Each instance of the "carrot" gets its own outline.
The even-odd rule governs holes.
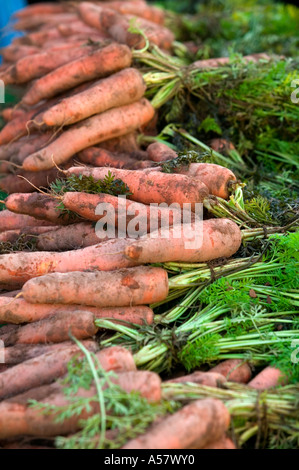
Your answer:
[[[151,160],[155,162],[162,162],[175,159],[178,156],[177,153],[165,144],[159,142],[155,142],[155,143],[150,144],[147,149],[148,156],[149,160]]]
[[[74,13],[63,13],[59,14],[48,14],[36,15],[20,19],[13,25],[15,30],[24,31],[28,31],[41,30],[42,27],[46,27],[48,28],[54,25],[66,24],[70,22],[76,21],[79,17]]]
[[[35,219],[36,218],[26,215],[16,214],[8,210],[0,211],[0,230],[1,232],[9,230],[20,229],[27,227],[45,226],[50,225],[49,223]]]
[[[64,207],[84,218],[93,221],[98,221],[104,218],[108,225],[113,225],[120,228],[119,236],[123,237],[127,235],[133,238],[148,232],[153,228],[153,224],[157,227],[174,225],[172,223],[180,223],[182,218],[181,210],[177,208],[172,209],[167,207],[150,207],[144,204],[129,201],[126,199],[120,198],[106,194],[89,194],[77,192],[64,193],[62,200]],[[95,229],[99,242],[105,240],[101,237],[106,236],[106,232],[101,232],[101,227],[96,226]],[[106,218],[107,204],[111,213]],[[111,236],[115,236],[113,229]],[[121,231],[125,231],[124,235]]]
[[[98,167],[105,167],[105,166],[114,168],[135,170],[145,168],[149,168],[154,165],[152,161],[148,160],[136,161],[134,157],[124,153],[113,153],[109,151],[102,148],[96,147],[90,147],[78,153],[79,160],[83,163]]]
[[[34,344],[61,343],[69,339],[69,333],[72,332],[73,336],[80,340],[93,337],[97,333],[98,329],[95,325],[95,318],[92,312],[81,310],[71,312],[61,312],[48,318],[21,327],[15,332],[2,337],[6,346],[10,346],[16,344]]]
[[[95,85],[83,92],[65,99],[52,108],[48,109],[43,115],[43,122],[49,126],[61,126],[66,123],[70,125],[87,118],[95,114],[99,114],[109,109],[126,105],[141,99],[144,94],[146,88],[141,73],[136,69],[128,68],[100,81]]]
[[[205,184],[193,178],[183,175],[162,173],[157,171],[150,171],[149,173],[142,171],[135,171],[106,168],[94,168],[74,167],[67,170],[67,174],[82,174],[88,176],[92,176],[97,180],[104,179],[109,172],[117,178],[121,179],[129,188],[132,195],[128,197],[133,200],[146,204],[155,203],[167,203],[168,205],[175,203],[182,207],[184,203],[189,203],[194,211],[196,203],[202,203],[204,199],[208,194]]]
[[[36,109],[31,109],[30,111],[23,113],[19,116],[16,117],[7,123],[0,132],[0,145],[6,144],[13,140],[16,140],[21,137],[28,134],[28,131],[26,125],[33,117],[36,113]]]
[[[118,271],[102,273],[90,273],[74,272],[66,274],[56,273],[29,280],[23,287],[22,293],[25,300],[32,303],[53,303],[72,304],[76,303],[99,307],[118,307],[138,305],[145,305],[164,300],[167,296],[168,292],[168,276],[166,271],[160,268],[142,267],[118,270]],[[76,294],[74,297],[74,290]]]
[[[16,64],[10,67],[1,77],[5,84],[22,84],[43,76],[65,64],[78,59],[95,50],[95,46],[78,47],[70,48],[63,50],[51,50],[28,56],[25,56],[19,60]]]
[[[160,49],[168,50],[172,48],[172,45],[175,39],[174,33],[167,28],[156,24],[149,20],[141,18],[136,19],[134,15],[129,14],[125,15],[128,26],[132,22],[138,28],[142,30],[148,39],[150,43],[157,45]],[[122,32],[119,34],[117,25],[115,25],[115,29],[109,31],[112,37],[115,39],[119,36],[122,40]],[[140,43],[139,41],[138,47],[143,47],[146,45],[143,37]],[[130,39],[127,43],[131,43]],[[132,45],[134,47],[134,40]]]
[[[212,442],[204,447],[202,448],[205,449],[236,449],[236,446],[233,441],[224,434],[223,435],[223,436],[217,440],[213,442]]]
[[[138,102],[115,109],[109,110],[99,115],[96,115],[80,122],[66,131],[52,143],[39,152],[33,154],[27,157],[22,165],[24,169],[30,171],[38,171],[53,168],[55,164],[59,165],[69,160],[73,155],[87,147],[97,144],[110,137],[115,137],[132,131],[136,129],[143,123],[151,119],[154,111],[152,106],[145,98]]]
[[[57,27],[53,26],[51,28],[34,32],[29,33],[25,36],[20,37],[13,40],[12,44],[17,45],[15,44],[22,45],[30,45],[37,46],[42,48],[45,42],[51,40],[61,39],[63,37],[59,31]]]
[[[238,359],[230,359],[225,361],[221,362],[215,367],[211,368],[209,372],[222,374],[225,377],[227,381],[241,383],[248,383],[251,378],[252,374],[251,368],[248,363]]]
[[[95,35],[97,36],[99,41],[105,39],[109,38],[108,34],[104,32],[100,32],[95,28],[93,28],[87,25],[77,17],[76,21],[74,21],[71,23],[58,25],[58,29],[62,36],[65,37],[72,37],[75,35],[81,34],[86,36],[86,39],[88,39],[90,35]]]
[[[0,400],[6,397],[18,394],[35,387],[49,383],[66,374],[67,370],[67,364],[74,355],[78,354],[80,350],[77,345],[68,346],[62,345],[60,348],[42,355],[37,359],[33,358],[15,366],[0,374]],[[89,340],[82,343],[91,351],[95,353],[98,349],[98,345],[93,341]]]
[[[30,46],[22,45],[16,46],[10,45],[6,47],[1,49],[0,52],[3,58],[3,60],[10,62],[16,62],[26,56],[33,55],[38,53],[41,52],[40,48],[36,46]]]
[[[144,434],[130,441],[122,447],[124,449],[199,449],[204,447],[210,443],[219,439],[227,429],[230,421],[230,416],[228,410],[220,400],[207,398],[209,399],[198,400],[185,406],[180,410],[174,414],[166,418],[161,422],[153,427]]]
[[[0,148],[0,160],[7,160],[12,156],[20,151],[26,143],[32,142],[33,139],[34,141],[34,136],[28,135],[30,136],[23,137],[18,140],[7,145],[2,145]]]
[[[16,193],[9,196],[5,199],[6,208],[12,212],[22,214],[30,215],[38,219],[50,222],[57,225],[66,225],[77,220],[73,216],[63,212],[59,207],[59,201],[50,196],[36,192],[31,194],[23,193]]]
[[[33,304],[19,298],[13,300],[10,296],[13,294],[6,294],[0,297],[0,321],[3,323],[20,324],[37,322],[63,312],[71,314],[80,310],[91,312],[97,319],[108,319],[116,323],[121,323],[126,322],[143,325],[144,324],[153,324],[153,312],[150,308],[145,306],[123,307],[100,308],[78,305],[69,305],[57,304],[53,305],[45,304]],[[4,329],[2,335],[6,334]],[[7,333],[11,332],[8,329]],[[14,328],[12,331],[16,331]]]
[[[106,140],[101,143],[101,148],[112,152],[121,153],[126,153],[130,154],[133,152],[140,150],[137,143],[137,136],[135,131],[130,133],[122,135],[118,137]]]
[[[7,108],[3,110],[2,110],[1,114],[3,119],[7,122],[11,120],[12,118],[13,108],[9,107],[10,108]],[[2,78],[2,74],[1,72],[0,78],[3,80]]]
[[[4,191],[9,194],[21,192],[26,193],[34,192],[36,188],[47,187],[60,176],[56,168],[52,168],[52,169],[41,172],[28,172],[22,170],[18,171],[18,175],[9,175],[1,179],[0,180],[0,188]],[[23,175],[23,178],[18,177]]]
[[[259,390],[266,390],[281,385],[285,385],[287,382],[287,378],[279,369],[274,367],[269,366],[264,369],[251,380],[248,384],[249,387]]]
[[[39,410],[33,408],[29,408],[27,404],[29,398],[33,398],[45,402],[50,405],[63,406],[65,407],[69,405],[69,401],[58,384],[52,384],[51,386],[35,389],[27,393],[8,400],[0,404],[0,438],[5,439],[22,435],[45,436],[54,436],[74,433],[80,426],[80,421],[100,412],[100,407],[98,401],[90,401],[90,410],[82,409],[82,414],[57,422],[55,414],[44,414]],[[136,391],[149,401],[159,401],[161,398],[161,382],[159,376],[154,373],[146,371],[131,371],[119,373],[111,381],[128,393]],[[80,388],[78,391],[78,396],[83,397],[92,397],[97,395],[96,387],[92,385],[88,390]]]
[[[143,236],[126,247],[125,253],[128,258],[142,264],[148,263],[176,261],[185,262],[204,262],[223,257],[230,257],[238,250],[241,244],[241,232],[239,228],[235,223],[228,219],[212,219],[199,222],[194,222],[184,227],[177,225],[169,230],[169,234],[163,228],[156,232]]]
[[[236,182],[237,180],[236,176],[228,169],[219,165],[207,163],[191,163],[187,169],[185,168],[179,171],[181,173],[190,176],[194,177],[202,182],[206,185],[208,189],[210,194],[226,199],[229,197],[231,184]]]
[[[11,156],[10,161],[18,165],[22,165],[23,162],[27,156],[41,149],[46,145],[50,143],[53,139],[53,132],[45,132],[39,135],[34,134],[24,137],[23,143],[20,138],[15,144],[20,144],[19,145],[19,151],[15,153],[15,154]],[[56,132],[56,138],[59,134],[59,132]],[[14,144],[10,144],[9,147],[10,147]]]
[[[112,239],[98,245],[93,246],[74,251],[69,251],[61,253],[51,252],[30,252],[12,253],[0,256],[0,285],[9,286],[15,289],[21,286],[28,280],[34,277],[41,276],[48,273],[82,271],[110,271],[138,265],[135,261],[130,260],[124,255],[125,247],[132,241],[124,239]],[[20,225],[23,220],[23,226],[29,226],[28,222],[29,216],[18,215],[18,221]],[[42,221],[37,221],[32,218],[36,224],[41,225]],[[14,223],[16,224],[16,215],[14,214]],[[12,225],[12,217],[8,220]],[[0,223],[2,214],[0,211]]]
[[[158,24],[163,25],[165,20],[165,15],[163,10],[159,8],[147,5],[146,3],[141,2],[119,1],[109,1],[109,3],[101,2],[97,2],[97,5],[104,7],[108,7],[122,14],[130,14],[142,18],[146,19]],[[80,5],[79,10],[80,12]]]
[[[69,226],[62,227],[58,227],[54,230],[41,234],[37,240],[37,249],[41,251],[64,251],[87,247],[100,243],[100,240],[96,234],[96,230],[93,224],[86,222],[76,223]],[[106,239],[101,240],[106,242]]]
[[[57,229],[57,227],[53,226],[48,226],[40,227],[36,226],[38,227],[24,227],[23,229],[15,230],[11,230],[3,232],[0,233],[0,242],[9,242],[13,243],[17,241],[17,240],[21,235],[25,236],[25,240],[29,240],[36,239],[38,234],[39,235],[44,233],[48,233],[52,231]]]
[[[190,65],[190,68],[195,69],[199,69],[216,68],[218,67],[227,65],[230,61],[231,60],[227,57],[223,57],[219,58],[216,58],[204,60],[201,60],[197,61]],[[243,59],[246,63],[253,62],[257,62],[262,59],[263,60],[269,60],[271,59],[269,55],[264,53],[258,53],[256,54],[248,55],[243,57]]]
[[[167,380],[166,383],[187,383],[189,382],[207,386],[214,387],[218,387],[226,381],[224,377],[221,373],[195,371],[191,374],[173,379]]]
[[[50,2],[48,3],[38,3],[33,5],[27,6],[23,9],[19,10],[18,11],[14,13],[14,17],[19,18],[32,17],[30,16],[36,15],[40,15],[55,14],[64,13],[66,10],[66,5],[64,4],[58,4],[54,2]]]
[[[36,81],[23,98],[21,102],[27,105],[33,105],[44,99],[55,96],[59,93],[63,92],[89,80],[104,77],[131,65],[132,57],[131,51],[127,47],[123,45],[113,43],[107,46],[92,52],[81,58],[68,63],[59,67],[40,79]]]

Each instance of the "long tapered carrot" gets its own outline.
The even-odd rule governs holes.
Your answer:
[[[288,381],[286,375],[282,373],[280,369],[273,367],[269,366],[264,369],[251,380],[248,384],[249,387],[259,390],[265,390],[281,385],[286,384]]]
[[[97,235],[94,224],[87,222],[82,222],[66,226],[57,228],[48,232],[44,232],[38,236],[36,245],[38,250],[43,251],[64,251],[87,247],[97,244],[101,241]],[[109,238],[101,240],[105,241]]]
[[[64,4],[58,4],[54,2],[44,3],[46,2],[43,2],[32,5],[26,6],[26,8],[19,10],[18,11],[14,13],[14,17],[19,18],[31,17],[32,15],[45,14],[55,14],[64,13],[66,10],[66,5]]]
[[[6,47],[1,49],[0,52],[3,58],[3,60],[14,63],[26,56],[33,55],[38,53],[41,52],[40,48],[36,46],[32,46],[28,45],[18,46],[10,45]]]
[[[43,99],[52,97],[56,95],[72,88],[86,81],[107,76],[131,65],[132,55],[128,47],[114,43],[94,51],[79,59],[59,67],[44,77],[36,81],[22,99],[22,103],[28,105],[32,105],[37,103]]]
[[[29,280],[23,287],[22,293],[25,300],[34,303],[53,303],[72,304],[76,303],[100,307],[110,307],[140,305],[144,305],[163,300],[167,297],[168,291],[168,276],[166,271],[161,268],[142,267],[138,267],[103,273],[85,273],[77,272],[60,274],[62,273],[50,274],[42,277]],[[77,294],[74,297],[74,288]],[[46,284],[47,288],[43,288]]]
[[[210,372],[222,374],[226,379],[228,381],[240,383],[248,383],[252,375],[252,371],[250,366],[248,363],[238,359],[230,359],[219,363],[219,364],[214,367],[210,369],[209,373]]]
[[[29,398],[33,398],[50,405],[66,407],[69,405],[69,401],[58,384],[53,384],[47,387],[42,387],[33,390],[28,393],[17,396],[0,404],[0,438],[5,439],[22,435],[45,436],[54,436],[74,433],[80,426],[80,421],[100,412],[100,404],[96,401],[91,401],[90,410],[83,408],[82,413],[58,422],[55,414],[46,414],[34,408],[29,408],[27,404]],[[130,371],[126,372],[119,372],[116,377],[110,379],[127,393],[133,392],[138,392],[149,401],[159,401],[161,398],[161,381],[158,375],[152,372],[146,371]],[[93,397],[97,395],[96,387],[92,385],[89,390],[83,389],[78,389],[78,396],[84,398]]]
[[[156,171],[150,171],[149,173],[142,171],[135,171],[107,168],[94,168],[74,167],[67,170],[67,174],[82,174],[88,176],[92,176],[97,180],[105,179],[109,172],[117,178],[121,179],[129,188],[132,195],[128,196],[131,199],[145,204],[156,203],[165,203],[169,205],[176,202],[182,208],[184,203],[189,203],[192,210],[194,210],[196,203],[202,203],[204,199],[208,194],[207,186],[199,181],[193,178],[182,175],[169,174]]]
[[[36,15],[20,19],[14,24],[14,29],[21,31],[33,31],[40,30],[43,28],[49,28],[54,25],[67,24],[67,23],[77,21],[78,17],[76,13],[61,13],[59,14],[48,14]]]
[[[192,403],[187,405],[173,415],[166,418],[160,423],[154,426],[146,433],[130,441],[122,447],[125,449],[199,449],[220,438],[227,429],[230,421],[230,417],[229,412],[223,403],[219,400],[209,399],[198,400]]]
[[[67,312],[71,314],[77,311],[82,310],[91,312],[97,319],[108,319],[116,323],[118,322],[122,324],[125,322],[143,325],[144,324],[151,324],[153,321],[153,311],[148,307],[144,306],[120,307],[100,308],[83,305],[45,304],[35,304],[27,302],[23,299],[18,298],[14,299],[6,294],[0,297],[0,319],[1,323],[19,324],[37,322],[44,319],[63,312]],[[4,329],[3,334],[6,334]]]
[[[211,219],[200,222],[197,221],[193,223],[179,226],[175,226],[168,231],[162,228],[160,230],[141,237],[126,248],[126,257],[142,264],[147,263],[176,261],[187,262],[204,262],[223,257],[230,257],[238,250],[241,244],[241,232],[239,228],[235,223],[228,219]]]
[[[144,160],[140,161],[135,159],[133,154],[132,156],[128,154],[124,153],[113,153],[103,148],[95,147],[90,147],[83,150],[78,155],[80,162],[91,165],[97,167],[105,167],[105,166],[114,168],[135,170],[145,168],[149,168],[155,165],[151,160]]]
[[[49,273],[61,272],[86,271],[108,271],[120,269],[141,264],[133,260],[130,260],[124,255],[125,249],[133,240],[121,239],[113,239],[93,246],[77,250],[59,253],[53,252],[30,252],[12,253],[0,256],[0,285],[10,286],[10,290],[15,289],[23,285],[29,279]],[[28,222],[29,216],[18,215],[21,218],[27,218],[23,222],[23,226],[31,225]],[[43,222],[32,218],[40,226]],[[0,211],[0,223],[2,213]]]
[[[26,227],[47,226],[52,224],[42,221],[38,220],[33,217],[26,215],[20,214],[16,214],[8,210],[4,210],[0,212],[0,230],[3,231],[18,229],[22,229]]]
[[[0,374],[0,400],[6,397],[18,394],[35,387],[49,383],[64,375],[67,371],[67,364],[73,356],[79,353],[80,349],[75,345],[69,346],[61,345],[61,349],[56,349],[41,356],[37,359],[34,358],[17,365]],[[93,341],[89,340],[83,343],[90,351],[95,352],[98,350],[98,345]]]
[[[162,162],[170,160],[177,158],[177,153],[165,144],[158,142],[156,142],[151,144],[147,147],[147,151],[149,160],[151,160],[155,162]]]
[[[144,94],[146,88],[142,76],[138,70],[132,68],[128,68],[98,82],[98,84],[79,94],[70,97],[63,100],[59,103],[45,112],[42,117],[42,122],[49,126],[61,126],[66,123],[69,125],[87,118],[95,114],[101,113],[109,109],[126,105],[141,99]]]
[[[23,229],[15,230],[11,230],[3,232],[0,232],[0,242],[9,242],[13,243],[17,241],[20,236],[22,236],[23,241],[28,240],[28,241],[34,239],[36,242],[36,240],[40,234],[47,233],[49,234],[51,231],[55,230],[59,227],[57,226],[39,226],[35,227],[24,227]]]
[[[173,379],[167,380],[166,383],[194,383],[207,386],[214,387],[218,387],[225,382],[225,378],[222,374],[214,372],[206,372],[196,371],[191,374]]]
[[[75,218],[67,213],[63,213],[59,207],[59,201],[48,195],[36,192],[31,194],[23,193],[16,193],[11,195],[6,198],[5,203],[8,210],[15,213],[30,215],[38,219],[50,222],[57,225],[65,225],[76,221]]]
[[[116,137],[138,129],[142,123],[148,122],[152,117],[154,113],[154,109],[146,99],[141,99],[140,101],[114,109],[109,110],[101,114],[88,118],[73,126],[52,143],[39,152],[33,154],[27,157],[22,165],[24,169],[30,171],[38,171],[53,168],[55,164],[59,165],[69,160],[73,155],[87,147],[97,144],[108,138]]]
[[[21,58],[18,62],[5,72],[1,77],[5,84],[20,84],[28,82],[33,79],[41,77],[47,74],[53,70],[67,63],[80,58],[96,49],[96,46],[82,46],[80,47],[75,47],[71,49],[67,49],[58,51],[47,51]]]
[[[28,193],[36,192],[36,188],[47,187],[59,177],[61,176],[56,168],[52,168],[52,169],[41,172],[34,172],[19,170],[17,175],[8,175],[5,177],[0,179],[0,189],[1,189],[8,194],[19,193],[17,192]]]
[[[206,185],[208,189],[210,194],[226,199],[229,197],[231,184],[236,182],[237,179],[233,172],[226,168],[219,165],[207,163],[191,163],[187,169],[180,170],[180,173],[190,176],[200,180]]]
[[[77,192],[69,192],[64,194],[62,201],[64,207],[84,218],[93,221],[97,221],[102,219],[110,225],[114,225],[120,229],[118,236],[124,230],[126,235],[132,238],[151,231],[153,224],[157,227],[170,226],[176,223],[181,223],[182,218],[182,214],[179,207],[173,209],[166,207],[149,206],[144,204],[105,194],[89,194]],[[106,239],[106,232],[101,233],[101,227],[95,227],[99,241],[103,241],[103,235]],[[107,208],[111,213],[107,221],[106,216]],[[136,229],[135,221],[138,226],[138,230]]]
[[[6,346],[10,346],[16,344],[36,344],[61,343],[69,339],[69,333],[71,332],[75,338],[80,340],[84,339],[91,338],[97,333],[98,329],[95,325],[95,316],[89,311],[81,310],[71,312],[61,312],[46,319],[20,327],[16,332],[3,336],[3,340]]]

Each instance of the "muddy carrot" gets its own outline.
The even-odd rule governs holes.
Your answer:
[[[221,362],[210,370],[209,372],[218,373],[223,375],[226,379],[228,381],[240,383],[248,383],[251,378],[252,374],[251,368],[248,363],[238,359],[230,359],[225,361]]]
[[[36,245],[38,250],[43,251],[64,251],[87,247],[98,244],[102,241],[106,241],[108,238],[102,240],[98,238],[95,227],[93,224],[86,222],[80,222],[82,223],[77,223],[63,227],[58,227],[54,230],[48,231],[38,236]]]
[[[156,142],[151,144],[147,147],[147,151],[149,160],[151,160],[155,162],[162,162],[175,159],[178,156],[177,153],[165,144],[158,142]]]
[[[46,222],[38,220],[33,217],[27,215],[17,214],[13,213],[8,210],[4,210],[0,212],[0,230],[3,231],[18,229],[22,229],[26,227],[31,227],[42,226],[53,225]]]
[[[191,374],[173,379],[167,380],[166,383],[187,383],[189,382],[212,387],[217,387],[224,383],[225,379],[223,375],[219,373],[213,372],[206,372],[196,371]]]
[[[269,366],[264,369],[251,380],[248,384],[249,387],[259,390],[265,390],[282,385],[287,383],[287,377],[279,369],[274,367]]]
[[[0,189],[1,189],[8,194],[19,193],[31,193],[37,190],[35,188],[43,188],[47,187],[59,177],[61,176],[56,168],[52,168],[52,169],[41,172],[29,172],[21,170],[18,171],[18,175],[8,175],[5,177],[0,179]],[[19,177],[22,176],[23,178]]]

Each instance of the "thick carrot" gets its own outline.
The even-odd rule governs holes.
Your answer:
[[[95,325],[95,317],[91,312],[82,310],[71,312],[60,312],[48,318],[21,327],[15,332],[2,337],[6,346],[11,346],[15,344],[36,344],[61,343],[69,339],[69,333],[71,332],[75,338],[80,340],[90,338],[94,336],[97,333],[98,329]]]
[[[126,153],[130,154],[133,152],[140,150],[137,141],[137,132],[130,132],[132,133],[125,134],[118,137],[106,140],[101,143],[101,147],[112,152],[121,153]]]
[[[123,237],[127,235],[128,237],[135,238],[152,230],[154,224],[157,229],[163,226],[170,226],[176,223],[181,223],[182,217],[181,209],[177,208],[171,209],[167,207],[150,206],[105,194],[89,194],[77,192],[64,193],[62,200],[64,207],[84,218],[93,221],[98,221],[102,219],[110,226],[111,224],[115,227],[120,227],[121,230],[118,235]],[[102,227],[95,227],[96,233],[99,238],[99,242],[104,240],[109,234],[100,230]],[[106,219],[106,214],[107,208],[112,211]],[[116,236],[115,235],[113,229],[112,236]],[[124,235],[122,231],[125,231]]]
[[[165,18],[165,14],[163,10],[159,8],[147,5],[146,3],[141,2],[119,1],[109,1],[109,3],[101,2],[97,2],[97,6],[98,5],[102,7],[107,7],[116,11],[122,14],[129,14],[152,21],[153,22],[162,25],[164,25]],[[79,9],[80,12],[80,6]]]
[[[61,126],[66,123],[69,125],[87,118],[95,114],[99,114],[110,109],[126,105],[141,99],[144,94],[146,88],[141,73],[136,69],[128,68],[100,81],[95,85],[81,93],[70,97],[63,100],[52,108],[48,109],[43,115],[43,122],[49,126]]]
[[[140,238],[127,247],[125,253],[128,258],[140,263],[149,263],[174,261],[187,262],[204,262],[223,257],[230,257],[238,250],[241,244],[241,232],[239,228],[235,223],[228,219],[212,219],[199,222],[194,222],[185,226],[175,226],[169,230],[169,233],[163,229]]]
[[[29,280],[23,287],[22,293],[25,300],[32,303],[53,303],[72,304],[76,303],[99,307],[118,307],[138,305],[145,305],[164,300],[167,296],[168,292],[168,276],[166,271],[161,268],[142,267],[118,270],[118,271],[102,273],[88,273],[76,272],[60,274],[62,273],[49,274],[42,277]],[[76,294],[74,297],[74,290]]]
[[[285,385],[287,382],[287,378],[279,369],[274,367],[269,366],[264,369],[251,380],[248,384],[249,387],[259,390],[266,390],[281,385]]]
[[[15,30],[24,31],[28,31],[41,30],[42,27],[49,28],[54,25],[66,24],[70,22],[76,21],[79,17],[74,13],[62,13],[60,14],[48,14],[36,15],[20,19],[13,25]]]
[[[14,65],[8,70],[1,77],[5,84],[22,84],[43,76],[63,65],[72,61],[80,58],[96,49],[96,46],[80,46],[82,47],[67,48],[69,49],[54,51],[50,50],[33,55],[23,57]]]
[[[17,344],[13,346],[9,347],[5,347],[4,354],[5,364],[10,365],[16,365],[24,362],[28,360],[33,359],[44,354],[58,350],[61,350],[61,347],[71,347],[75,344],[70,341],[64,343],[52,344],[40,344],[36,345],[28,344]]]
[[[55,96],[60,93],[70,89],[86,81],[107,76],[131,65],[132,57],[131,50],[123,45],[114,43],[94,51],[79,59],[68,63],[60,67],[35,82],[23,98],[21,102],[27,105],[33,105],[44,99]]]
[[[218,387],[226,381],[223,375],[219,373],[195,371],[191,374],[173,379],[167,380],[166,383],[194,383],[207,386],[214,387]]]
[[[6,208],[12,212],[22,214],[30,215],[38,219],[50,222],[56,225],[68,225],[69,223],[76,222],[76,220],[73,216],[63,212],[59,207],[59,201],[48,195],[35,192],[31,194],[23,193],[16,193],[9,196],[5,199]]]
[[[160,48],[166,50],[170,50],[175,39],[174,33],[167,28],[156,24],[149,20],[141,18],[136,19],[135,15],[128,14],[125,15],[128,26],[132,21],[134,25],[142,30],[150,42],[151,43],[156,45]],[[109,32],[115,40],[118,36],[121,40],[123,35],[122,31],[119,35],[117,24]],[[140,43],[139,41],[138,47],[145,47],[144,37]],[[134,47],[134,40],[132,45]],[[130,39],[128,43],[131,43]]]
[[[66,374],[67,370],[67,364],[74,355],[78,354],[80,350],[77,345],[67,346],[61,344],[61,348],[55,350],[42,355],[37,359],[34,358],[17,365],[0,374],[0,400],[6,397],[18,394],[35,387],[49,383]],[[89,340],[82,343],[91,351],[96,352],[98,349],[98,345],[93,341]]]
[[[10,45],[6,47],[1,49],[0,52],[3,58],[3,60],[14,63],[26,56],[33,55],[38,53],[41,52],[40,48],[36,46],[32,46],[20,45],[18,46]]]
[[[24,227],[23,229],[15,230],[11,230],[3,232],[0,232],[0,242],[9,242],[13,243],[17,241],[17,240],[21,235],[23,236],[25,240],[32,240],[32,239],[36,240],[38,235],[45,233],[48,233],[52,231],[57,229],[57,227],[53,226],[46,226],[42,227],[36,226],[38,227]]]
[[[180,410],[174,414],[166,418],[161,422],[153,427],[144,434],[130,441],[122,447],[124,449],[199,449],[204,447],[210,443],[219,439],[227,429],[230,421],[230,417],[229,412],[223,403],[219,400],[207,398],[209,399],[198,400],[185,406]]]
[[[99,143],[110,137],[116,137],[131,132],[139,127],[143,123],[149,121],[154,113],[154,109],[145,98],[135,103],[110,110],[103,113],[89,118],[73,126],[52,143],[39,152],[33,154],[27,157],[22,165],[24,169],[30,171],[38,171],[53,168],[55,164],[59,165],[67,161],[74,155],[85,148]]]
[[[63,37],[59,31],[57,27],[53,26],[51,28],[34,32],[29,33],[25,36],[20,37],[13,40],[12,44],[25,45],[30,45],[37,46],[42,48],[45,42],[51,40],[61,39]]]
[[[81,414],[64,420],[58,423],[55,414],[45,414],[38,410],[33,408],[29,408],[27,404],[29,398],[33,398],[50,405],[61,406],[65,407],[69,405],[69,401],[58,384],[53,384],[47,387],[40,387],[31,391],[15,397],[0,404],[0,438],[5,439],[22,435],[45,436],[54,436],[74,433],[80,426],[80,421],[100,412],[100,407],[98,401],[90,401],[90,410],[83,409]],[[129,393],[133,391],[138,392],[149,401],[159,401],[161,398],[161,381],[158,375],[154,373],[146,371],[131,371],[118,373],[116,377],[112,378],[112,382],[118,385],[125,391]],[[87,398],[97,396],[97,391],[94,385],[88,389],[78,389],[78,396]]]
[[[52,168],[52,169],[41,172],[28,172],[22,170],[18,171],[18,175],[9,175],[1,179],[0,180],[0,188],[4,191],[9,194],[21,192],[24,193],[31,193],[37,190],[35,188],[47,187],[59,177],[61,177],[61,175],[56,168]],[[19,177],[22,176],[23,178]]]
[[[28,280],[34,277],[41,276],[48,273],[82,271],[108,271],[125,268],[138,265],[139,263],[129,259],[124,255],[125,247],[133,241],[122,239],[112,239],[97,245],[73,251],[69,251],[61,253],[51,252],[30,252],[12,253],[0,256],[0,285],[9,286],[15,289],[21,286]],[[29,226],[28,222],[29,216],[18,215],[19,218],[26,218],[24,219],[18,219],[19,223],[23,220],[23,226]],[[43,223],[32,218],[36,225],[40,225]],[[2,213],[0,211],[0,223]],[[12,223],[11,217],[9,222]],[[16,218],[14,222],[16,225]]]
[[[165,144],[159,142],[155,142],[155,143],[150,144],[147,149],[148,156],[149,160],[151,160],[155,162],[162,162],[175,159],[178,156],[177,153]]]
[[[54,230],[48,232],[44,232],[38,237],[36,246],[39,251],[64,251],[87,247],[100,243],[100,240],[96,234],[96,230],[93,224],[86,222],[82,222],[63,227],[58,227]],[[109,238],[101,240],[105,241]]]
[[[18,11],[14,13],[14,17],[19,18],[32,17],[30,16],[36,15],[40,15],[55,14],[64,13],[66,10],[66,4],[58,4],[54,2],[45,3],[41,2],[33,5],[26,6],[26,8],[19,10]]]
[[[237,179],[233,172],[226,168],[219,165],[207,163],[191,163],[188,168],[183,168],[180,173],[193,177],[201,181],[206,185],[208,189],[210,194],[226,199],[229,197],[231,184],[236,182]]]
[[[77,20],[71,23],[58,25],[58,29],[63,37],[72,37],[79,34],[85,35],[87,40],[91,35],[95,35],[98,37],[98,41],[109,38],[109,35],[105,32],[99,32],[96,28],[92,28],[82,21],[77,17]]]
[[[91,312],[97,319],[108,319],[116,323],[121,323],[125,322],[143,325],[144,324],[153,324],[153,312],[150,308],[145,306],[123,307],[100,308],[78,305],[69,305],[57,304],[53,305],[45,304],[34,304],[27,302],[22,298],[12,299],[10,293],[0,297],[0,321],[4,323],[19,324],[36,322],[60,313],[65,312],[72,314],[77,311],[82,310]],[[6,334],[5,329],[2,334]],[[12,332],[8,329],[7,333]],[[12,331],[16,331],[14,328]]]
[[[13,213],[8,210],[0,211],[0,231],[3,232],[8,230],[21,229],[27,227],[31,227],[42,226],[53,225],[46,222],[38,220],[33,217],[27,215],[17,214]]]
[[[248,383],[252,375],[252,371],[250,366],[248,363],[238,359],[231,359],[221,362],[216,366],[212,368],[209,372],[217,373],[221,374],[225,377],[227,381],[241,383]]]
[[[110,167],[122,169],[128,169],[132,170],[152,167],[154,164],[152,161],[148,160],[139,161],[134,158],[134,153],[132,157],[130,155],[123,153],[113,153],[108,150],[102,148],[96,147],[90,147],[85,149],[78,154],[79,160],[83,163],[98,167]]]
[[[107,168],[94,168],[74,167],[67,170],[67,174],[82,174],[88,176],[92,176],[97,180],[104,179],[109,172],[117,178],[121,179],[129,188],[132,195],[128,196],[131,199],[145,204],[156,203],[166,203],[169,205],[176,202],[181,208],[186,203],[190,204],[193,211],[197,203],[202,203],[204,199],[209,194],[205,184],[194,178],[183,175],[163,173],[156,171],[150,171],[149,173],[142,171],[135,171]]]

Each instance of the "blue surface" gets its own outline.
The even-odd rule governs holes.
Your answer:
[[[18,10],[24,8],[28,2],[25,0],[9,0],[7,1],[1,1],[0,10],[0,48],[4,47],[11,43],[14,38],[19,36],[22,34],[17,32],[13,32],[11,28],[8,29],[7,27],[11,18],[12,14]],[[1,55],[0,57],[0,63],[1,61]]]

